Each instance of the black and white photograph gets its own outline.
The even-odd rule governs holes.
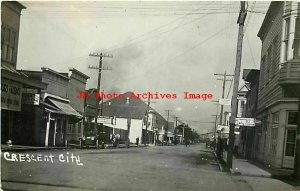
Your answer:
[[[55,0],[22,0],[18,1],[1,1],[1,173],[0,190],[7,191],[199,191],[295,191],[300,189],[300,3],[296,1],[242,1],[126,0],[115,1],[99,0],[89,1]]]

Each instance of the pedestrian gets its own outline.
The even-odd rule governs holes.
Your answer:
[[[139,146],[139,137],[136,138],[136,144],[138,148]]]
[[[185,145],[187,148],[188,143],[188,139],[185,139]]]

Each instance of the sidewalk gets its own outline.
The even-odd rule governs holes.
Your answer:
[[[79,149],[79,145],[71,144],[66,147],[39,147],[33,146],[15,145],[9,146],[5,144],[1,144],[1,151],[24,151],[33,150],[31,151],[38,150],[45,150],[62,149]],[[105,149],[109,149],[114,147],[113,146],[112,144],[105,144]],[[120,144],[118,148],[127,148],[125,144]],[[154,145],[146,145],[146,146],[143,144],[141,145],[140,143],[139,147],[146,147],[152,146]],[[130,144],[130,147],[138,147],[136,144]]]
[[[9,146],[5,144],[1,144],[1,151],[20,151],[25,150],[23,151],[30,150],[44,150],[61,149],[69,149],[72,147],[41,147],[31,146],[15,145]]]
[[[232,174],[239,174],[244,176],[248,176],[265,177],[271,177],[272,175],[272,174],[262,169],[251,163],[246,159],[241,159],[233,157],[232,169],[230,169],[230,170]]]
[[[300,190],[300,188],[299,187],[295,187],[280,180],[272,178],[273,175],[271,171],[263,169],[260,165],[256,165],[246,159],[242,159],[234,157],[233,156],[232,166],[233,164],[232,169],[229,170],[231,174],[235,176],[239,176],[245,181],[249,184],[254,191],[293,191]],[[221,171],[227,170],[226,169],[226,168],[222,162],[218,161],[218,165],[219,165]]]

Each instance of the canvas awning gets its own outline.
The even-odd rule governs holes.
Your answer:
[[[79,118],[80,118],[84,117],[81,115],[73,108],[67,103],[66,103],[59,101],[51,99],[48,100],[51,102],[62,111],[66,114],[68,115],[75,116]]]

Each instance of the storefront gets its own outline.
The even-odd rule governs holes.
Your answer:
[[[36,95],[39,95],[42,89],[46,89],[47,84],[37,81],[10,67],[3,66],[1,70],[1,143],[3,144],[34,145],[37,138],[35,132],[34,126],[30,124],[33,120],[35,116],[35,113],[28,113],[28,108],[36,109],[37,105],[34,105],[34,101],[30,105],[24,98],[28,95],[26,91],[28,89],[33,90]]]

